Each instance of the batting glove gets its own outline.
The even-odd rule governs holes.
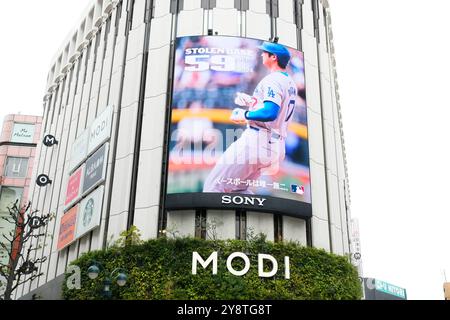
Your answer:
[[[258,100],[254,97],[246,94],[245,93],[237,92],[236,95],[234,103],[236,104],[243,107],[250,107],[255,105],[257,101]]]
[[[245,116],[247,111],[243,109],[239,108],[235,108],[232,112],[230,119],[232,121],[238,124],[242,124],[246,122],[247,120]]]

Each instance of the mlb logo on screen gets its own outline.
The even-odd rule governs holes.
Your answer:
[[[300,186],[295,184],[292,184],[291,187],[291,192],[302,195],[306,192],[305,191],[304,186]]]

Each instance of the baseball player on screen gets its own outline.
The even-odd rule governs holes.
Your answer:
[[[297,90],[296,84],[286,71],[287,66],[291,57],[289,51],[283,46],[277,43],[265,42],[258,48],[262,50],[262,63],[271,73],[262,79],[256,87],[252,96],[240,92],[236,94],[235,103],[243,108],[235,108],[232,112],[230,120],[238,124],[247,124],[247,128],[238,140],[232,143],[217,162],[205,181],[203,191],[208,192],[229,193],[234,192],[238,193],[251,194],[250,185],[245,181],[253,181],[263,174],[270,175],[277,173],[279,165],[285,156],[285,141],[289,124],[294,113]]]

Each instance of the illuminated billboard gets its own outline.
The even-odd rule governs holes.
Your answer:
[[[281,212],[306,217],[311,216],[311,187],[310,183],[307,116],[305,93],[304,58],[302,52],[276,43],[247,38],[214,36],[191,36],[178,38],[176,44],[171,105],[171,119],[168,164],[166,209],[242,207],[255,210]],[[280,207],[280,199],[286,202]]]

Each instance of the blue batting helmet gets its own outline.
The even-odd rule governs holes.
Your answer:
[[[287,66],[288,63],[291,57],[290,52],[284,46],[277,43],[268,42],[264,42],[261,46],[257,47],[262,50],[270,53],[276,55],[281,65],[286,66]]]

